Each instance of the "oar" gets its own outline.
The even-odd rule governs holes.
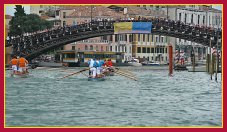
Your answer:
[[[135,76],[135,75],[122,71],[118,68],[116,68],[114,72],[119,72],[128,76],[136,77]]]
[[[119,68],[115,67],[115,70],[120,71],[123,73],[133,76],[136,76],[134,74],[127,70],[123,70]]]
[[[70,76],[83,72],[87,70],[89,70],[89,68],[88,68],[81,70],[77,72],[67,75],[59,79],[63,79]]]
[[[126,75],[134,77],[135,75],[130,74],[119,70],[114,71],[117,72],[119,72]]]
[[[138,80],[134,77],[128,76],[124,74],[118,72],[114,72],[122,76],[126,77],[135,81],[136,81]]]
[[[87,77],[88,77],[90,76],[82,72],[80,73]]]
[[[114,72],[117,73],[133,78],[137,78],[135,76],[126,74],[119,71]]]

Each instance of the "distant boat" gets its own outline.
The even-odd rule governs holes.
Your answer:
[[[137,59],[133,59],[127,63],[131,66],[142,66],[142,64],[138,62],[140,61]]]
[[[146,61],[142,62],[142,65],[145,66],[160,66],[160,63],[159,62],[149,61]]]

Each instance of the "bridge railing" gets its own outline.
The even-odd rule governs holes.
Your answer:
[[[195,25],[189,24],[184,24],[183,22],[164,19],[153,18],[153,19],[128,20],[116,20],[110,21],[106,20],[100,21],[93,21],[89,23],[85,23],[78,25],[59,27],[55,29],[48,30],[45,32],[40,32],[35,34],[24,36],[19,36],[6,40],[6,47],[11,46],[13,47],[13,53],[16,54],[22,53],[28,55],[28,54],[32,54],[32,52],[41,48],[45,48],[46,43],[50,43],[54,44],[54,42],[59,42],[60,38],[64,38],[67,36],[72,36],[72,35],[76,36],[87,35],[91,33],[99,32],[108,29],[110,29],[112,32],[114,28],[113,24],[117,22],[152,22],[152,32],[155,33],[177,37],[189,40],[190,41],[195,41],[201,43],[208,43],[209,38],[214,38],[213,42],[213,46],[216,43],[217,39],[217,35],[221,38],[222,33],[216,29],[209,27]]]

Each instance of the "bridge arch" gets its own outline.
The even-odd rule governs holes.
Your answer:
[[[95,21],[95,22],[83,24],[75,26],[67,27],[63,27],[34,35],[28,36],[18,37],[13,39],[5,45],[7,47],[12,46],[13,51],[13,55],[22,55],[26,57],[26,59],[31,60],[44,53],[56,48],[58,48],[64,45],[75,42],[91,38],[96,37],[108,35],[114,35],[114,28],[113,24],[118,21]],[[187,25],[179,21],[174,21],[168,20],[170,21],[164,20],[144,20],[144,22],[152,22],[152,34],[156,35],[160,35],[174,37],[198,43],[207,46],[210,44],[210,39],[213,38],[211,42],[213,46],[217,44],[218,36],[221,38],[222,32],[215,29],[211,29],[204,27],[199,27],[195,26]],[[127,22],[125,21],[119,21],[121,22]],[[90,47],[87,48],[90,49]]]

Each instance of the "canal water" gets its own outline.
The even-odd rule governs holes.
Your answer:
[[[58,79],[68,74],[81,70],[82,68],[62,69],[46,68],[34,69],[30,70],[30,74],[29,78],[14,78],[9,76],[10,71],[6,71],[6,126],[11,127],[15,126],[19,127],[34,126],[38,127],[47,126],[52,127],[57,126],[59,127],[64,126],[75,127],[79,126],[90,127],[112,127],[116,126],[121,127],[164,127],[168,126],[171,127],[178,126],[195,127],[222,126],[222,89],[221,74],[218,74],[218,81],[210,80],[210,75],[203,72],[189,72],[185,71],[179,72],[174,72],[173,77],[168,77],[168,70],[136,69],[128,67],[126,72],[131,71],[138,78],[137,82],[118,75],[109,77],[104,81],[100,82],[88,81],[84,75],[80,74],[63,79]]]

